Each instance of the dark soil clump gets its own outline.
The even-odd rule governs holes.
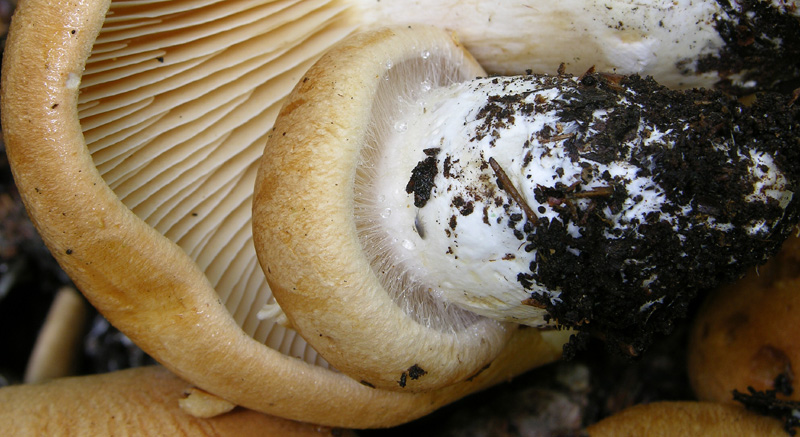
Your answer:
[[[628,354],[637,355],[650,344],[655,334],[669,332],[676,318],[684,316],[689,301],[699,292],[738,278],[747,268],[760,264],[777,251],[798,220],[798,200],[780,206],[773,197],[762,201],[747,200],[754,190],[752,154],[769,154],[788,180],[787,190],[795,192],[798,181],[800,110],[786,97],[775,94],[762,96],[749,108],[720,92],[699,90],[680,92],[664,89],[648,78],[591,75],[590,85],[565,94],[561,119],[579,122],[581,130],[568,144],[572,155],[605,164],[627,159],[641,164],[640,174],[647,174],[663,188],[667,201],[662,211],[649,213],[635,228],[621,229],[596,211],[623,211],[627,199],[638,194],[628,192],[628,181],[607,174],[599,175],[610,189],[604,195],[591,197],[591,208],[570,208],[568,202],[576,187],[556,186],[536,191],[537,200],[563,203],[560,220],[543,220],[527,238],[540,254],[528,273],[519,278],[523,284],[534,281],[562,292],[556,301],[535,293],[531,297],[544,304],[552,318],[562,325],[578,329],[584,335],[599,335]],[[634,150],[628,149],[642,119],[664,134],[657,139],[642,143]],[[615,108],[622,89],[626,90],[625,97],[638,105],[615,110],[604,123],[591,115],[600,108]],[[573,238],[565,229],[568,222],[583,223],[580,238]],[[757,223],[772,223],[764,232],[753,230]]]

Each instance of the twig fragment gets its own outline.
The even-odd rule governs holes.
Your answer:
[[[493,157],[489,157],[489,163],[498,179],[503,190],[507,192],[512,199],[519,205],[527,217],[529,221],[531,221],[534,226],[538,224],[538,218],[530,206],[529,206],[524,198],[518,191],[502,168]]]

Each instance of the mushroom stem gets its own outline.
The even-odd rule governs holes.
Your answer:
[[[87,321],[88,307],[82,296],[74,288],[66,286],[59,290],[51,306],[46,319],[38,336],[26,368],[24,379],[26,383],[34,383],[56,378],[72,375],[76,367],[79,347]]]
[[[368,150],[361,166],[368,167],[374,186],[357,190],[369,199],[356,203],[356,219],[365,249],[388,247],[395,264],[410,274],[412,287],[484,317],[542,327],[554,318],[572,328],[591,322],[592,329],[643,327],[652,314],[655,321],[680,299],[675,290],[687,294],[735,278],[776,251],[797,219],[792,200],[798,170],[786,160],[795,141],[788,127],[772,147],[762,145],[749,126],[762,117],[780,118],[793,112],[784,98],[749,111],[721,93],[669,91],[650,80],[590,73],[578,77],[535,75],[478,79],[423,91],[394,112],[379,152]],[[629,304],[614,303],[604,296],[624,295]],[[705,241],[724,241],[719,250]],[[627,334],[624,344],[640,336]],[[709,181],[691,180],[705,174]]]
[[[506,2],[480,2],[460,0],[424,1],[391,1],[353,0],[367,23],[428,24],[456,30],[459,39],[489,72],[497,74],[518,74],[526,69],[537,71],[553,71],[564,62],[568,72],[578,74],[594,66],[600,71],[613,71],[623,74],[651,75],[669,87],[702,87],[723,86],[747,92],[797,77],[798,69],[790,60],[796,58],[798,51],[799,10],[793,2],[746,0],[725,1],[651,0],[646,1],[614,0],[601,2],[581,0]]]

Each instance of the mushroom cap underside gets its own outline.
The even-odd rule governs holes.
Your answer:
[[[94,92],[84,74],[92,48],[101,47],[97,40],[110,2],[81,4],[79,8],[67,1],[21,2],[14,18],[6,49],[3,68],[2,113],[5,141],[13,171],[28,211],[51,251],[81,290],[106,317],[146,351],[183,378],[208,391],[243,406],[298,420],[348,427],[389,426],[416,418],[468,393],[506,379],[535,365],[556,359],[562,334],[517,330],[506,348],[479,376],[448,388],[422,394],[396,393],[372,389],[323,366],[308,363],[265,346],[243,331],[219,297],[207,274],[187,252],[141,218],[124,203],[100,173],[86,140],[93,133],[82,113],[98,106],[79,108],[79,100]],[[523,357],[513,355],[514,348],[543,351],[540,355]]]
[[[3,122],[9,155],[31,216],[59,260],[89,294],[89,284],[101,284],[91,301],[139,342],[153,341],[146,349],[164,361],[181,354],[171,349],[189,341],[156,323],[150,332],[142,332],[139,322],[153,320],[161,323],[162,316],[133,316],[134,310],[172,308],[176,311],[170,322],[214,320],[236,333],[234,344],[259,332],[259,340],[248,347],[259,348],[269,335],[255,315],[242,322],[243,316],[236,314],[233,326],[214,294],[221,293],[221,276],[252,278],[242,269],[225,273],[226,262],[209,255],[199,255],[182,242],[183,253],[169,242],[159,244],[164,235],[175,242],[175,234],[185,235],[192,216],[175,218],[171,233],[161,224],[153,232],[154,218],[141,225],[141,210],[147,209],[128,175],[112,171],[117,162],[139,159],[141,154],[111,151],[105,147],[132,138],[141,142],[181,143],[194,129],[216,125],[213,121],[238,116],[231,108],[245,100],[241,87],[224,87],[207,106],[182,102],[182,110],[194,105],[195,110],[165,116],[166,101],[151,93],[161,79],[173,79],[171,95],[197,96],[201,88],[214,85],[197,79],[221,72],[234,56],[217,56],[217,65],[206,68],[205,62],[222,53],[215,38],[203,38],[225,33],[224,43],[244,54],[253,47],[238,43],[263,33],[262,47],[280,40],[294,28],[264,17],[295,18],[305,35],[301,38],[315,55],[359,26],[348,17],[348,6],[342,2],[87,2],[45,1],[21,2],[7,47],[3,88]],[[312,61],[305,57],[266,70],[286,91],[261,90],[250,99],[271,102],[261,118],[252,118],[250,124],[269,127],[291,83]],[[295,335],[295,339],[281,341],[280,351],[320,364],[326,364]],[[255,144],[267,136],[251,133],[226,136],[227,128],[222,128],[201,143],[210,146],[226,145],[247,136]],[[242,229],[247,228],[249,205],[244,197],[231,196],[239,214],[228,222]],[[150,294],[169,295],[171,300],[144,302],[130,292],[143,284]],[[153,160],[154,165],[139,172],[155,182],[164,172],[166,160]],[[218,162],[227,161],[207,148],[202,153],[180,151],[186,165],[195,162],[185,157],[203,156]],[[204,289],[211,294],[200,301],[188,301],[181,290]],[[123,281],[112,274],[114,262],[134,271],[131,277]],[[246,248],[248,232],[220,237]],[[284,57],[278,52],[248,64],[247,70]],[[178,77],[187,72],[193,72],[191,92],[180,87]],[[189,353],[206,355],[206,346],[215,342],[205,339]],[[135,90],[127,90],[117,79],[135,77]],[[225,375],[227,365],[220,363],[211,366],[211,374]],[[172,358],[176,364],[191,368],[193,359]],[[243,165],[245,178],[255,178],[254,166]],[[136,222],[145,234],[120,229]],[[161,32],[137,37],[139,27]],[[262,148],[260,143],[251,154],[250,163],[255,161]],[[184,167],[170,166],[172,172],[191,173]],[[220,102],[228,104],[213,112],[205,110]],[[159,134],[152,133],[170,124],[177,126]],[[98,245],[118,251],[114,254],[97,250]],[[251,274],[259,268],[253,261],[246,267]],[[244,16],[249,16],[246,27],[235,24]],[[242,365],[257,375],[262,367]],[[175,277],[185,269],[192,272],[182,279]],[[52,172],[46,176],[35,174],[37,168]],[[122,203],[110,196],[125,192]],[[202,185],[197,177],[183,184]],[[213,329],[197,337],[218,335]],[[162,338],[153,332],[163,330],[168,335]],[[95,194],[109,203],[94,202]],[[122,124],[138,116],[137,124]],[[312,21],[298,19],[307,15],[315,17]],[[236,326],[247,325],[244,335]],[[165,272],[165,259],[169,259],[169,272]],[[201,371],[188,372],[200,379]],[[215,198],[225,197],[226,191],[220,191]],[[68,164],[73,156],[80,164]],[[103,38],[96,39],[102,25]],[[117,210],[135,210],[135,215]],[[104,287],[114,292],[102,295]],[[61,225],[72,227],[66,234]],[[161,250],[169,255],[158,259]],[[81,100],[74,98],[80,88]]]

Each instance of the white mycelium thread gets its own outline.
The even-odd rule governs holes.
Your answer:
[[[786,14],[789,14],[795,16],[800,17],[800,4],[795,0],[771,0],[770,3],[772,7],[777,9],[781,11]]]
[[[763,152],[759,152],[751,150],[749,155],[751,164],[749,169],[755,178],[754,189],[753,193],[746,198],[750,201],[764,200],[773,199],[779,201],[781,207],[785,208],[793,196],[786,194],[787,182],[786,178],[776,167],[773,157]]]
[[[543,254],[523,237],[532,231],[534,221],[562,221],[565,207],[584,212],[593,209],[593,197],[611,195],[610,179],[624,183],[627,194],[620,210],[612,211],[608,206],[592,213],[601,214],[609,225],[604,232],[608,239],[638,233],[638,228],[651,213],[657,213],[678,232],[678,218],[662,210],[671,202],[651,175],[655,162],[653,157],[632,159],[633,154],[654,142],[668,143],[670,131],[662,132],[646,119],[640,119],[636,135],[619,146],[628,153],[614,161],[602,163],[586,154],[575,157],[565,145],[579,133],[579,123],[559,118],[560,111],[573,97],[567,92],[577,90],[579,78],[562,78],[558,86],[546,78],[526,76],[509,78],[481,79],[432,90],[413,103],[409,103],[393,122],[393,130],[376,164],[376,217],[394,245],[394,263],[401,263],[414,281],[434,296],[486,317],[538,326],[545,324],[543,310],[527,299],[534,293],[558,302],[560,291],[534,282],[526,288],[520,283],[519,274],[535,272],[535,260]],[[746,201],[776,200],[785,208],[793,194],[786,190],[786,180],[769,155],[753,151],[748,158],[755,191]],[[415,194],[406,192],[412,173],[433,169],[430,199],[415,207]],[[492,160],[523,198],[517,199],[498,186],[498,169],[489,164]],[[564,227],[573,238],[580,239],[587,229],[579,220],[569,220]],[[634,92],[626,89],[618,93],[616,108],[639,105],[628,101]],[[775,223],[753,222],[747,231],[751,234],[767,231]],[[611,107],[593,111],[594,121],[604,122],[615,109]],[[547,196],[548,189],[571,193],[569,200]],[[691,205],[668,205],[681,214],[691,213]],[[707,224],[714,228],[728,230],[732,225],[712,221]],[[653,301],[643,306],[642,311],[664,300],[655,295]],[[645,288],[658,277],[655,272],[641,284]],[[426,177],[417,177],[416,183],[423,183]],[[507,101],[502,101],[509,96],[521,96]]]

